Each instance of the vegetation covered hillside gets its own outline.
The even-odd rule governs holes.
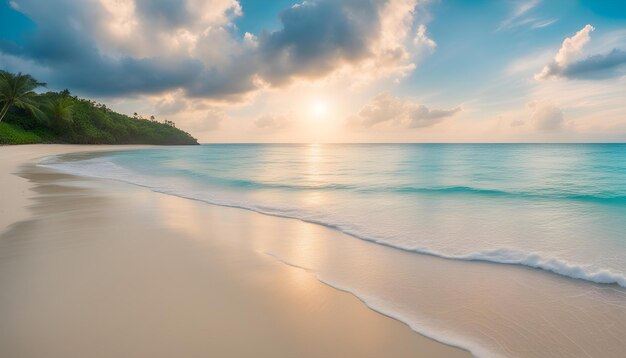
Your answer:
[[[68,90],[38,94],[33,90],[46,85],[38,82],[29,75],[8,73],[0,70],[0,144],[62,143],[83,144],[142,144],[181,145],[198,144],[196,139],[189,134],[175,127],[173,122],[159,123],[152,116],[150,120],[137,116],[131,117],[113,111],[102,104],[72,96]]]

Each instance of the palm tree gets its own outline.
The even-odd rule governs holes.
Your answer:
[[[48,103],[44,105],[46,110],[48,119],[52,122],[53,126],[58,129],[61,130],[67,127],[72,121],[72,111],[74,103],[70,98],[65,96],[61,96],[61,97]]]
[[[28,110],[36,117],[41,117],[41,112],[38,108],[34,98],[37,94],[32,90],[47,84],[36,81],[31,75],[19,73],[17,75],[4,71],[0,71],[0,123],[12,106]]]

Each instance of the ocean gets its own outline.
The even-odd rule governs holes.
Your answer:
[[[497,271],[513,265],[529,267],[543,275],[576,279],[575,287],[626,287],[626,145],[618,144],[253,144],[217,144],[192,147],[172,147],[47,158],[42,165],[75,174],[122,181],[146,187],[155,191],[218,205],[240,208],[264,214],[301,220],[337,230],[358,239],[409,253],[407,260],[413,255],[445,258],[454,261],[477,261],[507,265],[493,265],[489,270]],[[286,263],[313,270],[326,282],[354,293],[376,309],[406,322],[419,332],[448,343],[465,347],[480,355],[497,355],[499,342],[486,342],[495,338],[461,329],[453,332],[444,320],[428,321],[418,309],[402,308],[403,297],[387,296],[347,275],[334,277],[333,266],[317,270],[315,262],[296,262],[277,254]],[[411,281],[412,272],[407,263],[398,280]],[[622,309],[626,301],[612,302]],[[392,282],[397,276],[384,277]]]

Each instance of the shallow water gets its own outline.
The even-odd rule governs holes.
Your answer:
[[[47,159],[44,165],[71,173],[120,180],[178,196],[323,224],[361,239],[349,238],[318,227],[280,224],[286,234],[273,240],[258,240],[254,232],[249,233],[251,245],[281,261],[307,270],[323,281],[353,293],[375,309],[403,321],[424,335],[468,349],[478,356],[580,356],[619,357],[626,347],[621,339],[626,329],[626,291],[613,284],[625,286],[626,258],[626,145],[208,145],[199,147],[177,147]],[[451,258],[447,260],[418,254],[414,251]],[[515,265],[466,262],[470,260],[490,261]]]
[[[603,283],[615,283],[626,286],[626,145],[614,144],[534,145],[373,145],[211,145],[118,152],[105,156],[51,166],[78,174],[118,179],[149,187],[155,190],[214,203],[245,208],[269,214],[296,218],[332,227],[360,238],[403,249],[463,260],[482,260],[531,266],[567,276]]]

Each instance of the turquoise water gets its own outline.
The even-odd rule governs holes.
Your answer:
[[[154,190],[220,205],[234,206],[273,215],[295,218],[328,226],[362,239],[401,249],[461,260],[479,260],[530,266],[562,275],[602,283],[615,283],[626,287],[626,145],[617,144],[533,145],[513,144],[439,145],[383,144],[339,145],[205,145],[197,147],[174,147],[117,152],[66,162],[48,161],[46,165],[77,174],[116,179],[148,187]]]

